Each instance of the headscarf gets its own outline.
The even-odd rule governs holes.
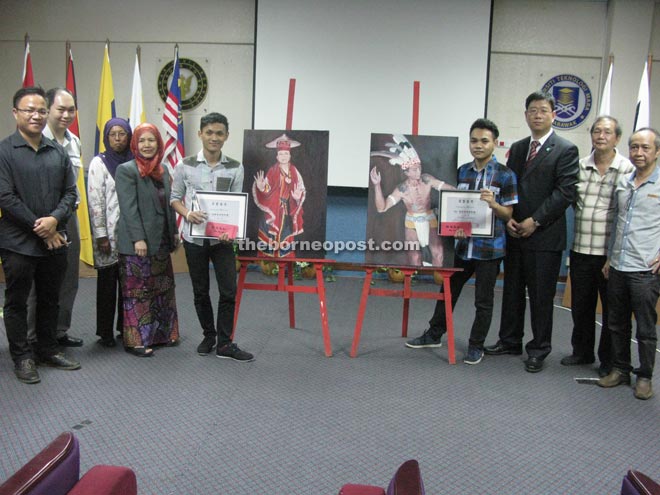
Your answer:
[[[122,153],[115,152],[110,145],[109,138],[110,131],[113,127],[118,126],[122,128],[127,134],[127,144],[130,144],[132,136],[132,131],[128,121],[121,118],[112,118],[105,123],[103,134],[103,142],[105,146],[105,152],[99,154],[107,169],[111,176],[114,178],[117,167],[121,164],[132,160],[134,157],[129,145]]]
[[[137,163],[138,169],[141,177],[149,176],[155,180],[162,181],[163,172],[163,168],[161,163],[164,155],[164,144],[160,133],[157,127],[149,123],[143,123],[136,127],[133,134],[130,145],[131,150]],[[157,142],[157,152],[152,158],[148,159],[141,156],[138,149],[138,142],[141,136],[148,132],[152,133],[156,138]]]

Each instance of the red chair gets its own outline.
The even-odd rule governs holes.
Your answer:
[[[101,465],[94,466],[80,479],[80,456],[78,439],[70,432],[65,432],[59,436],[0,486],[0,495],[137,495],[137,484],[134,472],[130,469],[125,467]]]
[[[381,487],[370,485],[346,484],[340,490],[339,495],[424,495],[425,493],[418,462],[415,460],[408,460],[400,466],[391,481],[386,491]]]

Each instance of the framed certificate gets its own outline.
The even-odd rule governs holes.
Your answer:
[[[494,234],[494,212],[485,201],[480,200],[480,191],[470,190],[442,190],[440,197],[440,211],[439,234],[443,236],[454,236],[457,229],[462,228],[467,236],[474,237],[492,238]]]
[[[226,233],[230,239],[244,239],[246,231],[248,193],[243,193],[196,191],[192,207],[193,211],[204,211],[207,215],[206,221],[200,224],[190,224],[190,236],[194,238],[201,238],[216,239]]]

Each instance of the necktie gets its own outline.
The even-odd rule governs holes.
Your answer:
[[[535,140],[531,142],[529,155],[527,160],[525,164],[525,167],[529,166],[529,165],[533,160],[536,157],[540,143]]]

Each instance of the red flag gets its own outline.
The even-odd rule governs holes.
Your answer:
[[[70,91],[73,95],[77,97],[74,68],[71,50],[69,49],[68,53],[67,62],[66,85],[66,89]],[[78,114],[77,111],[74,120],[68,129],[70,132],[80,138],[79,125]]]
[[[185,156],[184,145],[184,135],[181,105],[181,95],[179,77],[179,68],[178,45],[176,45],[172,80],[165,105],[165,109],[163,115],[163,123],[166,133],[164,162],[169,164],[173,169],[181,159]]]
[[[29,39],[26,37],[25,47],[24,64],[22,80],[22,87],[29,87],[34,86],[34,78],[31,59]]]

